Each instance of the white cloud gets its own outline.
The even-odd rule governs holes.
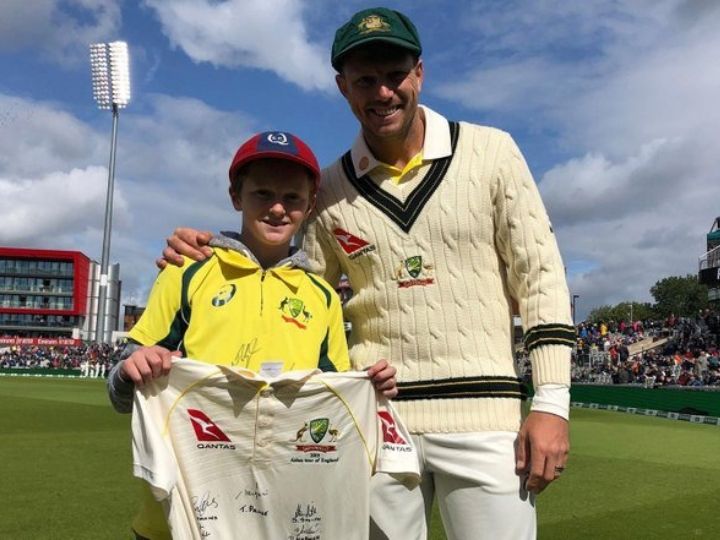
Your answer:
[[[583,297],[582,316],[592,307],[627,300],[652,301],[648,290],[655,282],[664,277],[697,272],[697,259],[704,251],[704,236],[718,211],[717,202],[720,191],[713,161],[720,151],[720,143],[705,138],[699,131],[697,137],[678,137],[673,140],[657,140],[635,149],[637,153],[613,160],[608,154],[592,153],[572,159],[553,168],[541,178],[540,188],[554,223],[560,245],[570,272],[570,285],[573,292]]]
[[[470,71],[464,79],[457,82],[440,84],[431,91],[444,98],[462,104],[467,108],[513,115],[527,114],[538,110],[543,111],[545,115],[565,99],[571,98],[582,81],[578,79],[572,80],[573,86],[568,86],[568,81],[572,75],[572,67],[555,62],[552,58],[535,58],[516,60],[506,64],[502,63]]]
[[[600,223],[634,214],[657,211],[658,206],[670,201],[679,202],[688,191],[688,185],[697,181],[702,172],[698,162],[686,162],[685,158],[703,159],[696,150],[679,141],[656,140],[640,148],[636,155],[628,156],[618,163],[601,154],[587,154],[580,158],[575,158],[554,167],[543,176],[541,186],[543,195],[552,207],[554,223],[570,226],[580,222],[591,223]]]
[[[720,89],[720,71],[713,68],[720,56],[720,4],[711,2],[668,0],[657,2],[610,2],[596,0],[580,3],[536,2],[478,3],[466,20],[467,31],[477,36],[472,57],[478,61],[463,80],[436,85],[431,91],[492,117],[556,136],[555,145],[570,157],[550,168],[540,179],[540,188],[551,215],[570,274],[571,289],[583,298],[579,312],[583,316],[592,306],[625,300],[650,300],[649,287],[664,276],[697,272],[697,258],[704,250],[704,236],[718,211],[717,202],[720,192],[715,162],[720,149],[717,127],[720,123],[720,111],[716,104]]]
[[[87,61],[89,42],[115,40],[121,21],[120,5],[113,0],[4,0],[0,5],[0,51],[14,51],[27,48],[39,49],[45,56],[62,64],[74,64]]]
[[[90,127],[67,112],[57,103],[41,102],[0,94],[0,166],[0,172],[5,175],[29,178],[52,171],[84,167],[91,161],[98,161],[102,152],[107,152],[108,142],[105,138],[99,139]]]
[[[3,216],[3,227],[0,231],[0,242],[21,245],[28,243],[35,245],[39,240],[52,245],[58,233],[66,237],[85,232],[89,225],[103,223],[107,178],[107,168],[90,166],[84,169],[73,169],[67,172],[51,172],[36,179],[10,179],[0,178],[0,212]],[[121,191],[117,191],[115,198],[115,214],[122,217],[127,212],[127,204]]]
[[[318,90],[331,91],[334,87],[333,78],[325,48],[309,41],[308,32],[303,22],[304,4],[298,0],[145,0],[146,4],[156,11],[164,32],[173,45],[180,48],[196,62],[208,62],[216,66],[257,68],[274,72],[281,78],[306,90]]]
[[[124,114],[118,158],[120,173],[129,181],[125,184],[132,193],[135,219],[141,219],[145,227],[157,231],[155,239],[162,240],[178,225],[189,225],[217,230],[223,227],[234,227],[238,225],[236,215],[229,202],[227,191],[229,183],[227,172],[233,155],[238,146],[254,132],[260,129],[254,119],[242,113],[215,109],[197,99],[157,95],[150,97],[151,109],[146,115]]]
[[[256,121],[242,113],[215,109],[196,99],[155,95],[147,98],[147,112],[142,115],[126,110],[120,117],[116,170],[111,261],[121,263],[124,296],[127,301],[143,303],[155,274],[154,261],[160,254],[166,238],[178,224],[214,230],[239,228],[239,216],[232,208],[227,193],[227,172],[234,150],[258,127]],[[3,216],[0,244],[22,246],[80,250],[98,261],[102,244],[110,137],[108,129],[96,130],[56,104],[0,95],[0,188],[0,212]]]

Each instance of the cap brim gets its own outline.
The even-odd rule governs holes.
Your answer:
[[[397,46],[407,50],[415,54],[421,54],[421,49],[417,46],[405,40],[392,36],[387,36],[373,35],[355,42],[345,48],[336,54],[332,62],[333,67],[337,68],[338,65],[342,60],[345,55],[359,47],[375,42],[382,42]]]

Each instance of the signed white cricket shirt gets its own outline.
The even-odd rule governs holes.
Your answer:
[[[136,392],[132,421],[134,474],[150,483],[155,496],[162,501],[174,539],[225,538],[316,540],[367,538],[369,523],[369,483],[372,473],[393,473],[411,489],[419,480],[417,455],[407,432],[387,400],[378,396],[366,374],[358,372],[328,373],[317,371],[291,372],[266,377],[245,370],[180,359],[174,362],[169,376],[157,379]]]

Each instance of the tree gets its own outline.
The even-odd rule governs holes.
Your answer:
[[[613,320],[614,307],[609,305],[605,305],[592,309],[587,317],[587,322],[594,324],[600,323],[602,321],[608,321]]]
[[[594,323],[614,321],[618,322],[623,320],[629,323],[631,320],[643,320],[655,318],[655,313],[653,307],[649,303],[639,302],[623,301],[613,306],[607,305],[596,308],[591,311],[587,318],[588,322]]]
[[[705,309],[708,305],[708,294],[707,287],[698,282],[697,276],[689,274],[685,277],[675,276],[667,277],[657,282],[651,287],[650,292],[656,302],[655,309],[658,316],[662,318],[667,317],[672,313],[676,316],[695,316],[700,309]]]
[[[637,302],[625,301],[616,305],[614,309],[616,318],[615,320],[625,320],[626,322],[630,322],[639,320],[654,319],[655,317],[655,312],[652,305],[646,302]]]

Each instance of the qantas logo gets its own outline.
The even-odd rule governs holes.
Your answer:
[[[383,442],[403,445],[407,445],[407,443],[399,433],[398,433],[394,418],[388,411],[378,411],[378,416],[380,420],[383,436]]]
[[[218,425],[214,422],[203,412],[196,409],[187,409],[188,414],[192,425],[195,432],[198,443],[197,448],[212,448],[235,449],[235,445],[222,443],[231,443],[231,441]],[[221,444],[202,444],[206,443],[219,443]]]
[[[336,228],[333,232],[336,239],[346,254],[352,259],[373,251],[377,248],[372,244],[340,228]]]

